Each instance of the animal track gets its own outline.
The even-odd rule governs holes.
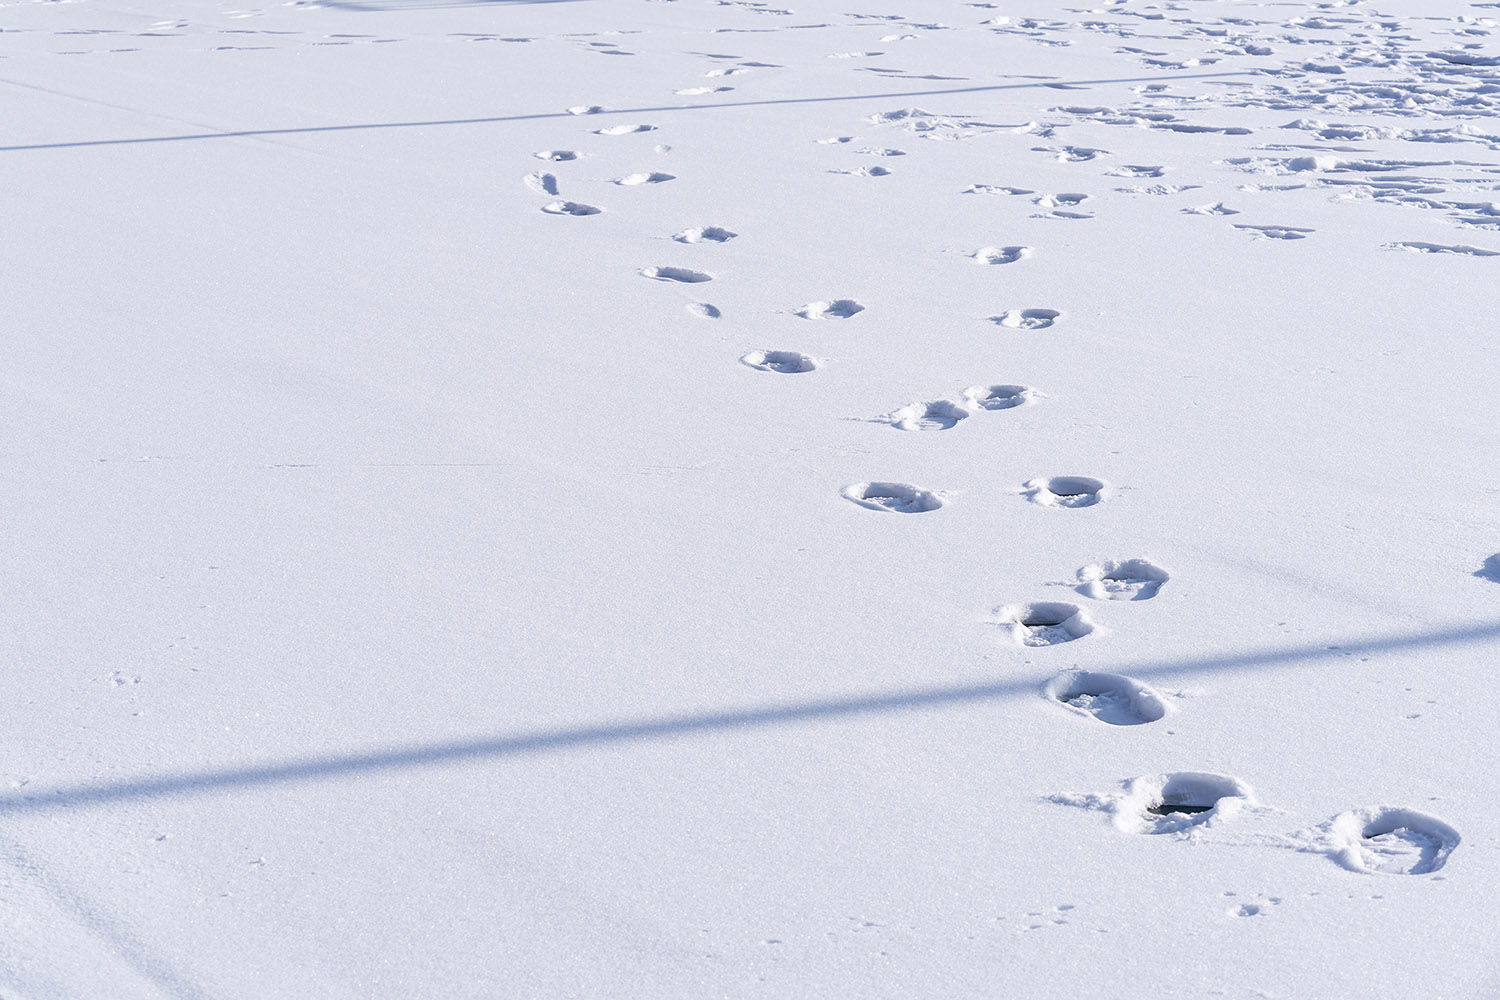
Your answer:
[[[1073,476],[1061,476],[1044,480],[1040,479],[1032,480],[1024,484],[1024,493],[1032,502],[1045,506],[1068,508],[1092,507],[1108,497],[1108,486],[1103,481],[1089,477]]]
[[[601,214],[602,209],[594,206],[568,201],[555,201],[543,206],[541,210],[549,214],[575,216],[588,216]]]
[[[703,242],[722,243],[735,238],[738,234],[723,228],[710,226],[683,230],[673,235],[674,240],[681,243],[692,244]]]
[[[1099,600],[1131,601],[1146,600],[1155,596],[1169,577],[1166,571],[1142,558],[1119,561],[1109,561],[1084,567],[1078,575],[1082,582],[1077,590],[1086,596]]]
[[[661,183],[675,179],[675,175],[657,172],[635,173],[615,179],[613,183],[622,186],[636,186]]]
[[[1035,603],[1010,605],[997,609],[997,620],[1006,628],[1017,643],[1035,647],[1055,645],[1075,640],[1092,632],[1094,625],[1077,605],[1058,602]]]
[[[900,408],[885,416],[876,418],[877,422],[885,423],[904,431],[925,431],[950,429],[971,414],[961,406],[947,399],[909,404]]]
[[[1021,246],[991,247],[982,247],[970,256],[980,265],[1000,265],[1013,263],[1032,254],[1032,248]]]
[[[891,512],[910,513],[933,511],[943,506],[943,501],[933,492],[907,484],[886,482],[866,482],[847,487],[841,492],[844,497],[868,509]]]
[[[1456,830],[1435,817],[1411,809],[1379,806],[1342,813],[1324,825],[1326,849],[1342,867],[1359,872],[1397,874],[1429,874],[1442,868],[1461,840]]]
[[[1238,779],[1225,775],[1197,772],[1178,772],[1169,774],[1140,777],[1127,782],[1125,794],[1115,810],[1115,826],[1127,832],[1150,834],[1172,834],[1220,820],[1229,820],[1246,805],[1255,802],[1252,790]]]
[[[864,310],[863,306],[851,299],[838,299],[836,300],[814,302],[795,310],[793,314],[805,319],[847,319]]]
[[[685,268],[667,266],[665,267],[653,267],[644,269],[640,272],[643,276],[657,280],[685,283],[699,283],[712,280],[713,276],[707,273]]]
[[[1160,720],[1170,711],[1170,706],[1156,690],[1132,678],[1117,674],[1072,671],[1058,676],[1045,686],[1045,694],[1080,714],[1091,715],[1103,722],[1119,727],[1153,723]]]
[[[617,136],[647,132],[656,130],[657,126],[646,124],[627,125],[623,124],[595,130],[593,134],[604,136]]]
[[[538,172],[525,176],[524,181],[527,186],[536,192],[554,196],[558,195],[559,191],[556,177],[550,173]]]
[[[533,154],[535,158],[556,162],[572,161],[577,159],[578,155],[575,151],[567,150],[546,150],[537,152]]]
[[[1261,237],[1280,240],[1298,240],[1306,238],[1308,234],[1316,232],[1314,229],[1279,226],[1259,226],[1244,224],[1234,224],[1235,229],[1250,232],[1254,235]]]
[[[813,372],[818,366],[816,359],[794,351],[769,351],[757,350],[744,355],[740,360],[746,365],[759,370],[789,374]]]
[[[997,316],[989,317],[992,322],[1009,328],[1033,330],[1051,327],[1061,316],[1060,311],[1048,309],[1026,309],[1024,310],[1009,310]]]
[[[964,397],[970,405],[985,410],[999,410],[1012,408],[1029,403],[1035,391],[1025,386],[1003,384],[999,385],[970,387],[964,391]]]

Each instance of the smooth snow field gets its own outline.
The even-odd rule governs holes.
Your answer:
[[[1456,0],[785,0],[317,0],[238,7],[201,0],[0,1],[3,551],[0,593],[8,694],[0,708],[0,998],[7,1000],[528,1000],[1249,998],[1483,1000],[1500,993],[1500,3]]]

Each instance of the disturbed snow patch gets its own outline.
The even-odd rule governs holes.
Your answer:
[[[943,504],[942,499],[932,491],[902,483],[882,482],[867,482],[851,485],[842,491],[843,496],[855,503],[872,510],[905,513],[927,512],[939,509]]]
[[[1154,597],[1170,576],[1167,572],[1144,559],[1129,559],[1121,561],[1107,561],[1085,567],[1078,572],[1081,583],[1077,590],[1086,596],[1099,600],[1131,601],[1144,600]]]
[[[1057,645],[1075,640],[1094,631],[1095,626],[1078,606],[1062,602],[1040,602],[1036,603],[1007,605],[996,610],[997,620],[1018,644],[1035,647]]]
[[[1048,479],[1035,479],[1023,484],[1023,494],[1033,502],[1044,506],[1066,508],[1076,508],[1097,505],[1109,496],[1109,487],[1105,482],[1091,477],[1073,476],[1061,476]]]

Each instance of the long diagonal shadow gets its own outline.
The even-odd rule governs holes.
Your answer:
[[[1038,694],[1034,679],[926,688],[754,708],[669,716],[661,718],[438,743],[388,750],[103,782],[92,782],[29,793],[0,795],[0,814],[18,814],[346,776],[564,751],[572,749],[899,711],[907,711]],[[1138,679],[1168,678],[1250,667],[1288,666],[1334,657],[1471,643],[1500,638],[1500,624],[1434,630],[1402,636],[1327,645],[1277,648],[1264,651],[1115,667]]]
[[[474,125],[574,117],[569,111],[503,116],[480,117],[224,131],[130,138],[85,140],[0,146],[0,152],[192,141],[212,139],[261,137],[405,128]],[[602,110],[596,114],[632,115],[764,106],[924,97],[938,95],[973,93],[1042,87],[1067,89],[1107,84],[1254,75],[1253,71],[1072,81],[1042,81],[933,90],[817,97],[791,98]],[[0,83],[26,87],[16,81],[0,79]]]

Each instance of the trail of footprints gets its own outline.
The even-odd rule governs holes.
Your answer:
[[[1453,828],[1437,818],[1412,809],[1382,806],[1346,811],[1320,825],[1280,838],[1280,846],[1323,854],[1354,872],[1421,875],[1439,871],[1462,839]],[[1249,785],[1230,775],[1185,771],[1129,778],[1114,793],[1049,796],[1053,802],[1107,812],[1118,831],[1134,834],[1179,836],[1231,822],[1240,812],[1262,809]],[[1063,712],[1112,728],[1152,725],[1179,711],[1170,697],[1138,679],[1123,674],[1072,669],[1058,674],[1043,687],[1043,695]],[[975,415],[1020,407],[1042,397],[1034,388],[1016,384],[973,385],[954,397],[907,403],[869,421],[907,432],[952,430]],[[1096,633],[1097,627],[1083,606],[1061,601],[1010,603],[995,610],[993,622],[1016,646],[1035,650],[1077,641]],[[1077,570],[1075,592],[1094,602],[1140,602],[1158,597],[1171,575],[1148,559],[1136,557],[1092,563]],[[919,514],[940,511],[947,503],[944,493],[908,483],[871,480],[844,487],[842,497],[863,509],[880,513]],[[1115,492],[1109,483],[1086,475],[1060,475],[1026,481],[1015,492],[1036,506],[1059,511],[1083,510],[1107,502]],[[1039,195],[1027,188],[975,183],[962,193],[1031,198],[1038,219],[1087,220],[1094,213],[1081,210],[1090,196],[1077,192]],[[868,121],[947,138],[999,128],[989,123],[909,109],[872,116]],[[740,364],[771,375],[805,375],[818,371],[824,360],[794,350],[761,348],[742,354]],[[546,214],[582,217],[602,214],[603,208],[560,198],[561,186],[555,174],[538,170],[523,179],[533,191],[554,198],[540,208]],[[1017,331],[1045,331],[1064,319],[1059,309],[1013,308],[987,318],[998,326]],[[848,321],[866,310],[854,298],[828,298],[790,310],[792,317],[813,321]],[[710,272],[673,265],[642,267],[640,275],[666,284],[697,285],[714,280]],[[1015,265],[1035,254],[1032,246],[984,246],[968,255],[977,265]],[[711,225],[681,229],[669,238],[683,245],[724,245],[740,235],[725,227]],[[1236,224],[1235,229],[1260,239],[1299,240],[1314,232],[1300,227]],[[1490,255],[1495,252],[1469,246],[1409,242],[1389,244],[1389,248],[1432,254]],[[1093,147],[1043,147],[1035,148],[1068,163],[1087,162],[1107,152]],[[650,170],[613,178],[613,185],[628,188],[661,184],[676,179],[670,174]],[[619,137],[655,131],[657,126],[634,122],[590,130],[598,137]],[[1161,166],[1122,165],[1106,172],[1117,177],[1158,178],[1165,172]],[[553,164],[576,162],[582,155],[575,150],[542,150],[533,156]],[[890,176],[888,167],[866,166],[830,169],[831,173],[868,177]],[[1186,214],[1229,217],[1237,211],[1219,203],[1181,209]],[[762,64],[745,63],[708,70],[707,77],[736,76]],[[721,311],[709,303],[690,303],[687,310],[703,318],[718,319]],[[853,152],[887,158],[906,155],[900,148],[866,147]],[[733,88],[698,86],[675,91],[684,97],[724,92]],[[1244,904],[1227,911],[1236,917],[1261,915],[1262,905]],[[840,136],[818,142],[843,147],[858,137]],[[576,115],[600,114],[598,105],[567,109]],[[1109,109],[1066,109],[1080,114]]]

